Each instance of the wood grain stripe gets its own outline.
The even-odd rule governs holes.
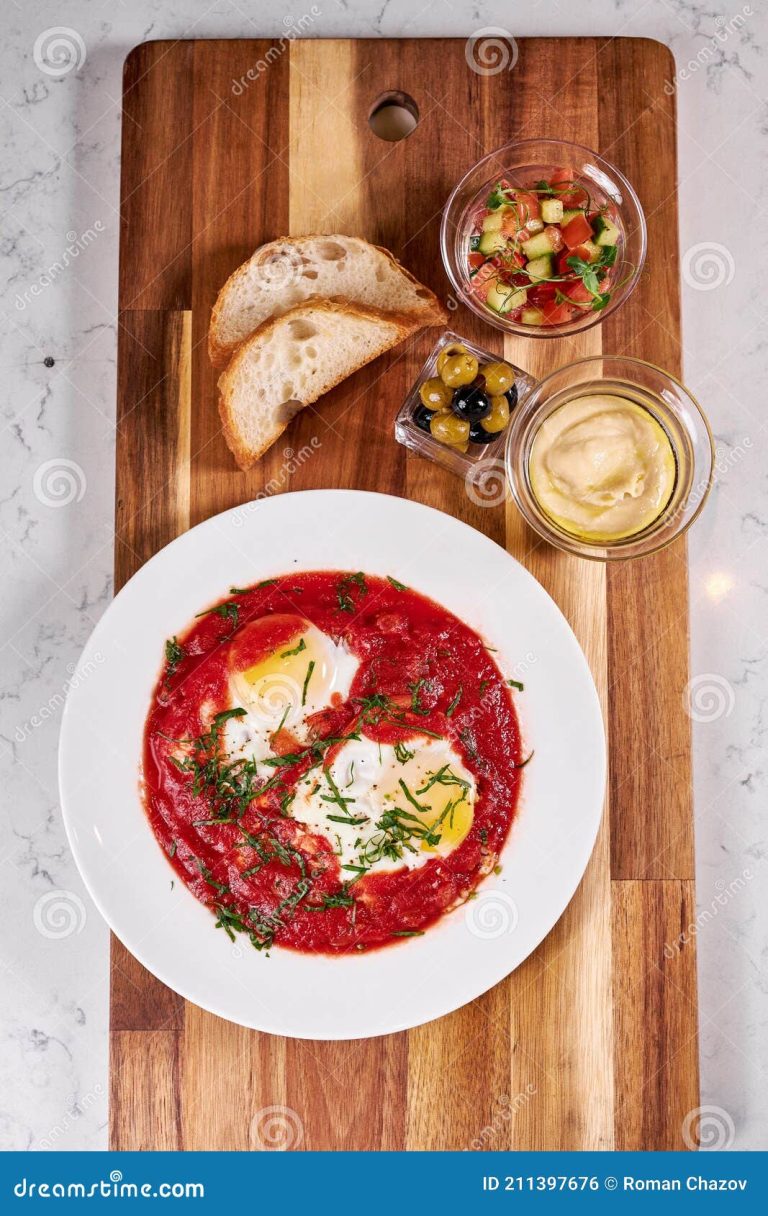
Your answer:
[[[173,1151],[182,1148],[179,1124],[179,1098],[178,1035],[172,1031],[113,1031],[110,1042],[110,1148],[116,1151]]]
[[[118,398],[117,423],[120,458],[116,502],[115,585],[118,590],[148,558],[189,527],[189,436],[191,401],[190,364],[191,318],[189,312],[127,311],[119,316]],[[183,1018],[184,1001],[143,968],[116,938],[111,939],[111,1144],[117,1148],[139,1148],[141,1136],[151,1136],[152,1121],[132,1120],[129,1106],[143,1094],[151,1072],[158,1073],[158,1088],[149,1091],[158,1107],[156,1114],[160,1137],[165,1147],[177,1147],[178,1132],[177,1041]],[[122,437],[131,434],[130,446]]]
[[[614,882],[613,890],[614,995],[616,1012],[615,1037],[615,1060],[617,1084],[616,1148],[621,1150],[670,1151],[694,1147],[683,1138],[684,1117],[698,1105],[697,997],[693,937],[689,930],[696,917],[693,883],[655,880],[648,882]]]
[[[613,1113],[609,832],[605,818],[584,881],[560,922],[528,963],[511,977],[509,986],[515,1044],[511,1090],[513,1096],[524,1094],[533,1070],[536,1095],[519,1110],[515,1148],[602,1149],[613,1147]],[[514,80],[516,122],[551,138],[566,138],[593,148],[597,142],[598,75],[594,67],[595,41],[579,40],[580,58],[568,52],[575,43],[547,40],[543,45],[522,42]],[[566,616],[586,656],[607,716],[606,568],[559,553],[535,537],[510,502],[507,513],[507,547],[545,587]],[[584,334],[551,342],[507,338],[504,352],[538,379],[572,359],[602,353],[599,327]],[[584,65],[568,74],[568,87],[542,98],[541,81],[556,81],[562,52],[570,63]],[[542,1010],[552,1010],[551,1017],[542,1017]]]
[[[661,554],[633,563],[623,563],[609,569],[609,616],[610,744],[615,760],[613,772],[612,874],[618,879],[693,878],[693,821],[691,799],[690,724],[685,714],[683,694],[688,677],[688,597],[685,541],[679,541]],[[604,154],[615,160],[638,189],[648,226],[649,257],[646,270],[629,306],[618,310],[605,324],[604,349],[646,359],[679,376],[681,367],[679,274],[676,198],[675,98],[663,86],[675,73],[674,60],[669,49],[653,41],[635,40],[626,49],[614,42],[606,47],[602,59],[607,75],[622,82],[609,103],[600,107],[600,134]],[[663,166],[665,171],[648,172],[648,165]]]

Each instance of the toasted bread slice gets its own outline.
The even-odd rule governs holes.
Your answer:
[[[389,252],[358,238],[340,235],[314,235],[296,238],[283,238],[263,246],[229,278],[219,293],[212,314],[209,332],[209,355],[215,367],[225,366],[237,347],[269,319],[283,314],[303,301],[315,298],[340,299],[398,314],[413,314],[420,326],[446,324],[447,313],[434,294],[401,266]]]
[[[411,315],[401,315],[338,301],[312,300],[299,305],[265,324],[242,345],[219,380],[219,409],[225,437],[241,469],[247,470],[272,445],[300,409],[312,403],[357,370],[422,327],[422,322]]]

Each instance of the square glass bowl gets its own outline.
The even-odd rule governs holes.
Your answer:
[[[441,335],[429,355],[400,409],[395,422],[395,434],[398,442],[456,474],[464,477],[487,466],[494,466],[502,462],[507,438],[516,411],[527,394],[538,382],[503,356],[486,349],[453,331],[446,331]],[[510,411],[510,423],[492,441],[482,444],[470,444],[466,454],[446,446],[418,427],[414,420],[414,414],[421,401],[418,389],[424,381],[437,376],[437,360],[446,345],[459,343],[478,359],[479,364],[504,361],[513,369],[518,393],[517,403]]]

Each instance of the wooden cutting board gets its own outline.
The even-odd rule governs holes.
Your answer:
[[[445,300],[450,294],[438,252],[439,213],[454,183],[482,154],[515,138],[557,136],[593,147],[618,164],[638,189],[650,228],[648,268],[631,300],[603,325],[572,341],[506,340],[460,307],[451,324],[539,375],[575,357],[602,351],[642,356],[679,375],[680,344],[674,99],[664,85],[675,74],[671,53],[656,42],[637,39],[535,39],[519,42],[516,65],[486,76],[469,69],[463,40],[295,41],[277,48],[265,41],[154,42],[137,47],[126,60],[124,84],[118,403],[116,586],[120,587],[159,547],[212,514],[267,493],[321,487],[353,487],[405,496],[455,514],[508,548],[550,591],[581,640],[602,698],[610,745],[610,783],[604,822],[588,872],[566,914],[533,956],[506,981],[453,1015],[407,1033],[365,1041],[329,1043],[286,1040],[248,1031],[203,1012],[166,989],[113,940],[111,1018],[111,1146],[116,1149],[256,1149],[264,1147],[264,1109],[284,1106],[289,1132],[273,1141],[307,1149],[683,1149],[682,1120],[698,1103],[696,978],[693,944],[665,951],[695,917],[689,724],[683,709],[688,650],[686,553],[683,542],[648,560],[608,567],[571,558],[547,547],[525,528],[511,503],[488,509],[471,503],[461,481],[395,443],[393,418],[436,333],[428,331],[341,384],[317,409],[307,409],[251,473],[238,472],[221,436],[205,339],[211,305],[226,276],[262,242],[287,233],[347,231],[386,246]],[[370,108],[388,90],[405,90],[418,104],[421,121],[407,140],[384,143],[367,126]],[[291,460],[314,436],[322,441],[310,460]]]

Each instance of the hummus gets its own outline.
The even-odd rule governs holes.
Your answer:
[[[626,398],[608,394],[592,394],[574,398],[555,410],[541,425],[533,441],[529,462],[530,485],[542,511],[564,530],[585,540],[611,541],[637,534],[647,528],[663,511],[672,496],[676,475],[676,464],[673,449],[665,431],[648,410]]]

